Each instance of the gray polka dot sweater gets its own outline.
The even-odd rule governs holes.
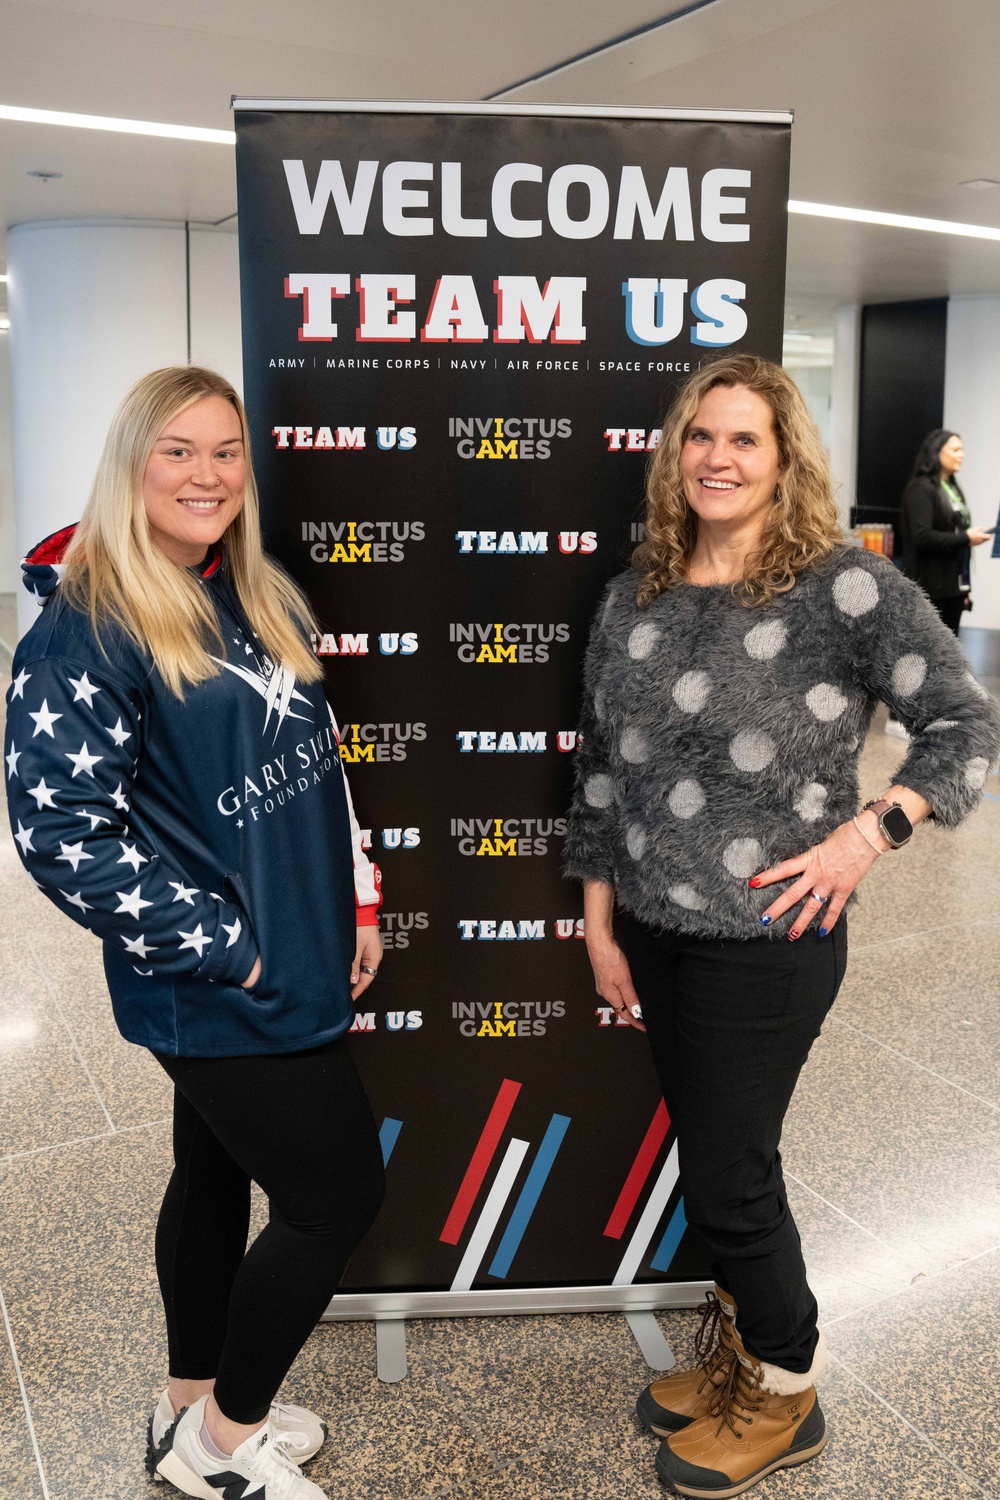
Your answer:
[[[877,554],[842,546],[820,568],[802,573],[792,590],[759,609],[741,606],[729,586],[679,586],[665,592],[643,611],[635,603],[640,576],[631,570],[611,581],[596,615],[586,659],[577,782],[566,844],[565,873],[614,884],[619,904],[644,922],[705,937],[780,937],[791,925],[791,913],[764,933],[758,919],[779,888],[751,890],[747,877],[822,840],[858,809],[857,757],[879,699],[911,730],[911,744],[896,779],[929,800],[939,825],[956,826],[976,805],[1000,744],[1000,719],[993,701],[970,674],[960,648],[921,591]]]

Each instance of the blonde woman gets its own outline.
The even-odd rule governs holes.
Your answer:
[[[882,557],[841,545],[826,455],[798,389],[780,367],[746,354],[710,364],[682,387],[650,469],[645,537],[628,572],[611,582],[594,624],[586,666],[582,748],[567,847],[568,873],[583,880],[587,946],[599,995],[648,1036],[677,1139],[687,1218],[706,1246],[717,1285],[704,1310],[697,1369],[658,1380],[639,1396],[638,1417],[663,1439],[656,1461],[660,1476],[683,1496],[737,1495],[774,1470],[813,1458],[826,1441],[814,1383],[823,1370],[824,1350],[795,1225],[785,1196],[779,1150],[782,1123],[799,1074],[844,976],[847,954],[845,903],[879,857],[906,845],[916,824],[930,816],[950,828],[973,810],[1000,741],[997,713],[926,598]],[[857,754],[881,698],[913,736],[895,784],[858,814]]]
[[[25,561],[26,583],[47,602],[16,652],[7,718],[7,782],[12,825],[28,874],[62,911],[100,937],[115,1020],[126,1039],[151,1050],[175,1085],[174,1166],[156,1230],[156,1262],[166,1315],[170,1380],[148,1424],[149,1471],[191,1496],[251,1493],[267,1500],[317,1500],[323,1492],[298,1472],[325,1439],[326,1427],[308,1410],[274,1404],[279,1385],[338,1284],[348,1258],[378,1211],[383,1189],[381,1155],[372,1115],[344,1043],[355,999],[374,977],[380,960],[378,873],[364,855],[339,759],[337,731],[307,639],[313,618],[294,584],[263,554],[244,409],[229,382],[208,370],[174,367],[149,374],[129,391],[111,425],[83,520],[43,542]],[[251,1179],[269,1196],[270,1222],[247,1250]]]

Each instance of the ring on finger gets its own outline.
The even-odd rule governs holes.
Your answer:
[[[359,965],[360,972],[366,974],[372,978],[376,976],[378,968],[364,965]]]
[[[822,905],[829,899],[829,896],[824,896],[814,889],[811,894],[812,898],[817,901]]]

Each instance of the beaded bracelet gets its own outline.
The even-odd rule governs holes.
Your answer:
[[[865,841],[873,850],[877,856],[881,856],[885,852],[876,845],[868,836],[865,832],[860,823],[857,815],[855,815],[852,820],[859,833]]]

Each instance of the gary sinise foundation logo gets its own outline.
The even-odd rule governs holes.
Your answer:
[[[497,817],[493,818],[450,819],[450,836],[457,841],[458,852],[464,856],[481,857],[540,857],[548,854],[551,839],[565,837],[567,822],[566,818],[510,818]]]
[[[425,525],[424,521],[404,521],[339,520],[335,521],[305,521],[301,523],[301,540],[309,545],[309,554],[312,561],[318,563],[374,563],[401,562],[405,560],[407,546],[425,540]]]
[[[525,416],[491,416],[487,417],[449,418],[449,438],[457,439],[456,450],[460,458],[476,460],[546,460],[551,456],[553,442],[572,438],[572,426],[569,417],[549,418]]]
[[[556,644],[566,644],[570,639],[570,629],[567,623],[495,623],[452,623],[449,627],[449,640],[456,645],[458,659],[463,662],[478,664],[540,664],[549,661],[551,647]]]

